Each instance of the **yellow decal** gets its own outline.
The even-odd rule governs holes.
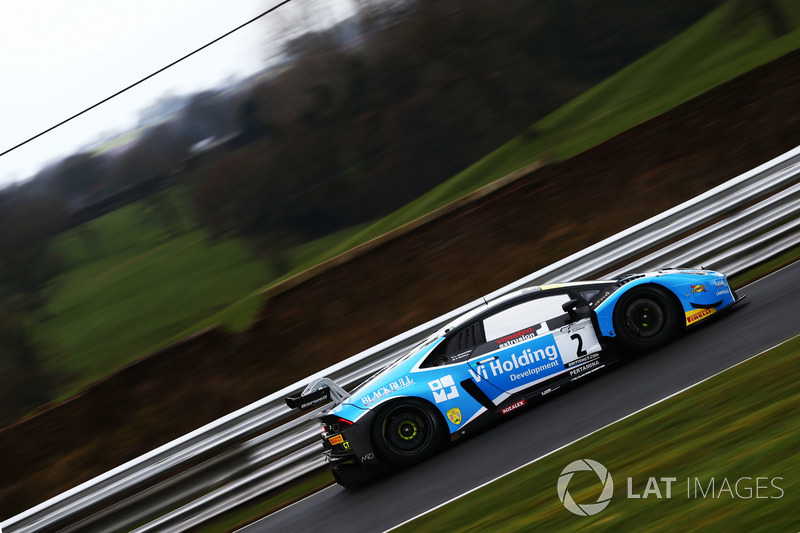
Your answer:
[[[350,445],[348,441],[344,441],[343,443],[342,441],[342,448],[345,450],[350,450]]]
[[[328,439],[331,445],[335,445],[343,442],[344,440],[342,435],[338,435]]]
[[[552,284],[542,285],[540,287],[541,290],[548,290],[558,288],[560,288],[564,286],[564,284],[556,283]]]
[[[456,407],[449,410],[447,413],[448,418],[453,424],[457,425],[461,424],[462,416],[460,409]]]
[[[687,312],[686,313],[686,324],[690,325],[697,322],[702,319],[707,317],[716,312],[716,308],[711,308],[709,309],[699,309]]]
[[[696,293],[707,292],[706,289],[705,285],[701,284],[699,285],[691,285],[691,291],[692,293]]]

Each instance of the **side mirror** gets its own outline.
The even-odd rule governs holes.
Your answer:
[[[572,299],[562,305],[562,308],[569,316],[570,321],[574,321],[589,315],[588,314],[588,306],[582,301],[578,299]]]

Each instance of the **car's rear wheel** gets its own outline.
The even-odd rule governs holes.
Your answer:
[[[418,463],[433,455],[437,450],[442,442],[444,434],[444,427],[438,414],[425,402],[412,398],[408,398],[401,401],[391,403],[382,408],[375,420],[373,427],[373,440],[375,448],[381,458],[392,464],[400,466],[406,466]]]
[[[614,315],[614,326],[619,344],[628,352],[641,353],[660,348],[679,335],[682,329],[684,322],[682,310],[671,294],[656,286],[642,286],[632,290],[621,297],[615,308]]]

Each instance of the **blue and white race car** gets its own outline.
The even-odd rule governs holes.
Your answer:
[[[346,487],[358,486],[373,472],[387,466],[408,466],[428,458],[449,440],[455,440],[549,395],[631,354],[647,352],[663,346],[684,331],[740,301],[723,274],[707,270],[665,269],[653,273],[628,275],[616,280],[563,283],[524,289],[491,302],[456,319],[349,393],[328,379],[317,380],[298,395],[285,398],[289,407],[308,410],[333,401],[334,406],[313,415],[323,424],[323,443],[335,480]]]

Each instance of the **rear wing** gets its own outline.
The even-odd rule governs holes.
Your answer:
[[[288,396],[284,399],[288,407],[304,411],[309,410],[333,401],[335,405],[339,405],[349,398],[349,394],[341,387],[332,380],[328,378],[320,378],[307,386],[299,395]]]

